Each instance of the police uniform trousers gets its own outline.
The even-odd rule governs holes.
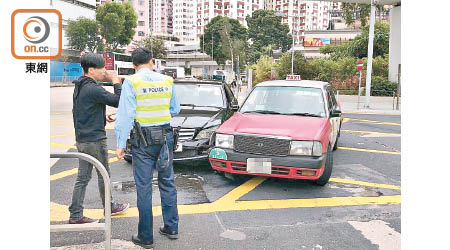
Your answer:
[[[162,214],[164,222],[164,226],[170,231],[178,232],[178,223],[177,194],[174,181],[173,160],[173,146],[174,140],[172,132],[167,132],[166,137],[168,145],[168,152],[170,159],[168,167],[162,170],[158,170],[157,161],[163,146],[162,144],[156,144],[149,140],[147,146],[143,143],[131,146],[133,171],[137,190],[137,205],[139,213],[138,237],[145,241],[153,241],[153,225],[152,202],[152,183],[154,170],[158,171],[158,184],[161,200]],[[149,128],[154,129],[163,127],[144,127],[141,129],[145,132]]]

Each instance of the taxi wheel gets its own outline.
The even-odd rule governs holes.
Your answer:
[[[325,164],[325,168],[323,173],[321,177],[315,181],[313,182],[317,185],[323,186],[328,183],[329,180],[331,176],[333,164],[333,152],[330,147],[331,146],[328,146],[326,163]]]

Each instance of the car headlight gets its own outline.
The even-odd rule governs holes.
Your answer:
[[[216,134],[215,137],[215,146],[222,148],[226,148],[233,149],[234,143],[234,137],[233,135],[225,134]]]
[[[195,138],[196,139],[209,139],[211,136],[219,126],[215,126],[213,127],[209,127],[211,128],[204,129],[199,132]]]
[[[293,155],[314,156],[321,156],[322,154],[322,145],[320,141],[291,141],[291,145],[290,154]]]

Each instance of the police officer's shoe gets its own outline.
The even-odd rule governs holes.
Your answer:
[[[132,235],[132,241],[133,243],[146,249],[153,249],[153,241],[144,241],[139,238],[137,234],[133,234],[135,235]]]
[[[170,239],[178,239],[178,232],[174,231],[170,231],[168,230],[163,226],[161,226],[159,230],[159,233],[166,236]]]

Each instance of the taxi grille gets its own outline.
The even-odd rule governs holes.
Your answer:
[[[188,140],[192,140],[195,133],[195,129],[181,128],[179,132],[179,136],[178,140],[181,142],[188,141]]]
[[[248,135],[234,135],[234,150],[239,152],[246,153],[266,155],[279,156],[287,156],[289,153],[290,144],[290,140],[277,138],[256,136]]]

